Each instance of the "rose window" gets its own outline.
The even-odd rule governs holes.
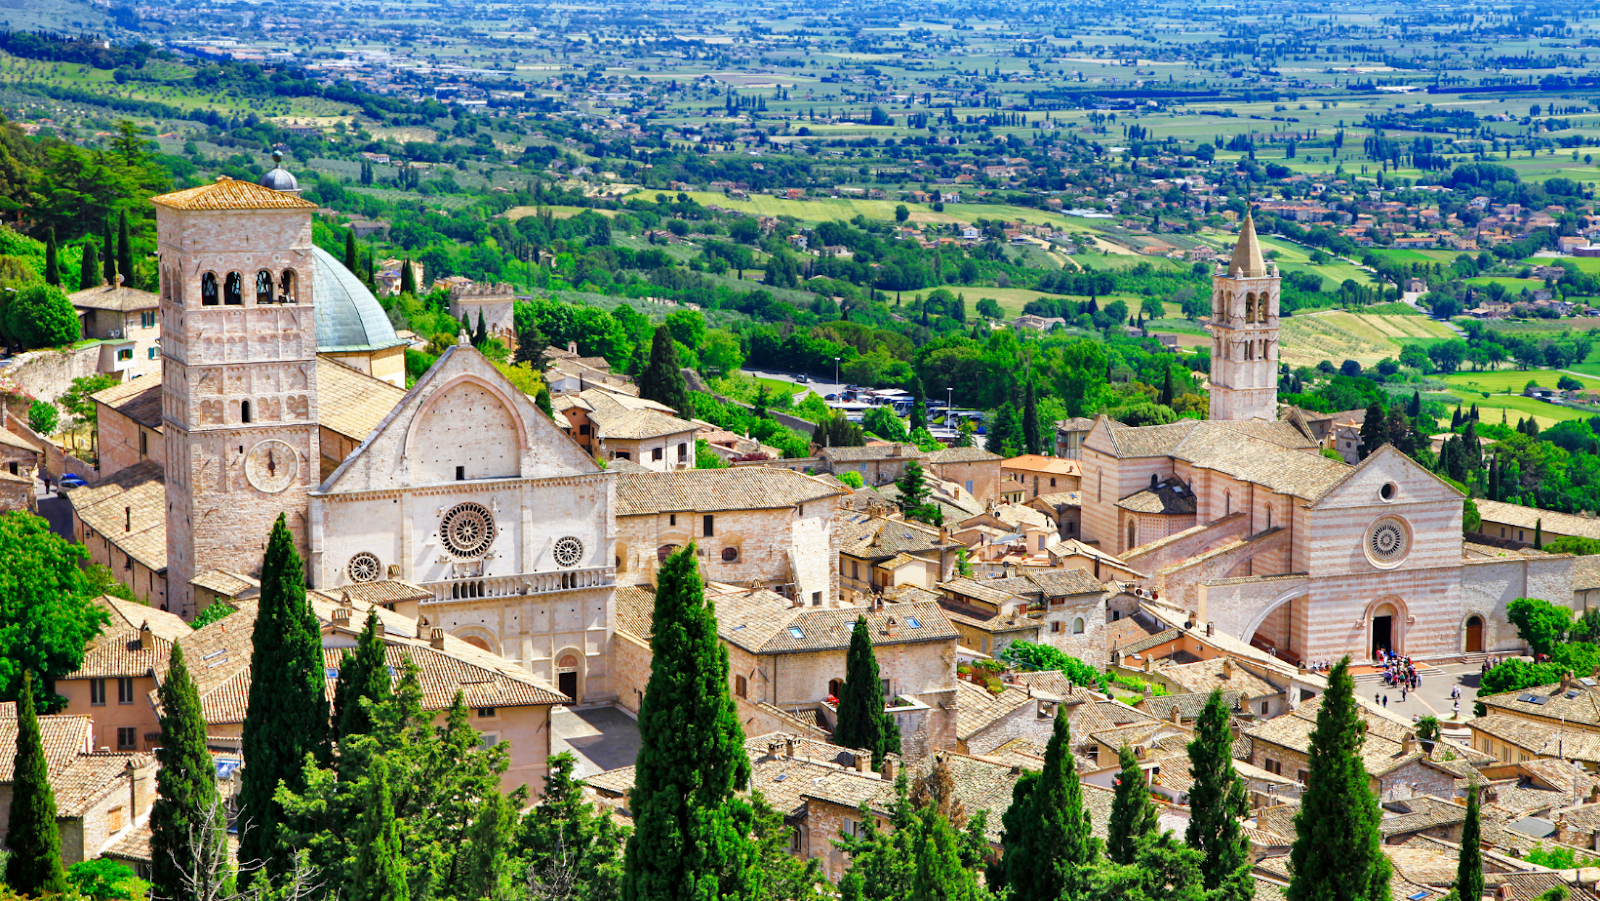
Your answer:
[[[440,527],[440,536],[449,552],[458,557],[479,557],[486,553],[496,537],[496,529],[491,511],[479,504],[470,502],[457,505],[445,514]]]
[[[580,539],[568,535],[559,539],[555,542],[553,552],[555,561],[562,567],[571,567],[577,565],[581,560],[584,548]]]
[[[380,562],[374,554],[362,551],[351,558],[347,568],[348,575],[353,582],[371,582],[378,578],[381,567]]]
[[[1383,564],[1396,562],[1406,554],[1409,544],[1409,536],[1403,524],[1394,519],[1384,519],[1375,524],[1368,533],[1367,549],[1370,556],[1376,563]]]

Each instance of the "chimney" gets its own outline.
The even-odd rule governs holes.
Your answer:
[[[1569,670],[1568,672],[1564,672],[1561,678],[1559,687],[1560,691],[1564,692],[1568,690],[1572,687],[1573,679],[1573,675]]]
[[[441,628],[433,628],[429,637],[430,645],[435,649],[442,650],[445,643],[445,631]]]
[[[896,769],[898,760],[895,754],[886,754],[880,772],[880,776],[884,781],[893,782],[896,777]]]
[[[568,352],[577,355],[577,346],[576,341],[569,341],[567,348]]]
[[[139,644],[140,650],[150,650],[155,647],[153,633],[147,621],[140,626]]]
[[[1222,662],[1221,675],[1222,679],[1231,679],[1233,674],[1234,666],[1231,657],[1224,657]]]
[[[1147,673],[1152,673],[1155,669],[1155,660],[1153,655],[1147,655],[1143,661],[1143,671]]]
[[[796,743],[795,739],[791,736],[784,739],[785,751],[784,756],[792,759],[795,757]]]
[[[1409,755],[1417,752],[1417,740],[1414,733],[1407,731],[1402,738],[1402,755]]]
[[[419,617],[416,621],[416,636],[417,640],[429,638],[431,625],[429,621],[426,617]]]
[[[1171,711],[1170,720],[1174,725],[1181,725],[1182,721],[1182,716],[1180,707],[1176,704],[1174,704]]]
[[[125,506],[124,510],[125,518],[125,532],[131,532],[131,507]]]
[[[1207,621],[1205,629],[1205,635],[1209,637],[1213,636],[1214,632],[1214,623]]]
[[[336,606],[332,613],[332,624],[337,627],[340,626],[349,627],[351,616],[351,608],[344,606]]]
[[[863,774],[867,772],[867,765],[871,758],[870,753],[864,753],[858,750],[854,755],[854,768],[857,773]]]
[[[898,628],[897,620],[894,616],[890,616],[887,620],[885,626],[885,633],[887,637],[896,637]]]
[[[767,746],[767,755],[769,758],[776,759],[780,757],[780,753],[782,749],[782,743],[775,741],[770,741]]]

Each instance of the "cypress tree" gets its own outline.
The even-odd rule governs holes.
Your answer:
[[[343,263],[350,272],[359,276],[360,270],[360,258],[358,252],[356,236],[352,230],[346,232],[346,237]]]
[[[1454,430],[1460,427],[1463,419],[1462,407],[1458,406],[1452,415],[1451,430]]]
[[[553,402],[550,392],[547,387],[541,387],[538,393],[535,397],[535,404],[547,417],[553,420]]]
[[[901,753],[901,737],[898,727],[892,716],[886,712],[879,671],[866,618],[859,615],[854,627],[847,656],[846,678],[838,700],[838,721],[833,737],[834,744],[849,748],[862,748],[871,751],[874,769],[880,768],[887,753]]]
[[[151,896],[158,901],[174,901],[187,897],[212,897],[218,884],[227,878],[226,817],[217,788],[215,765],[206,746],[206,726],[197,691],[178,642],[173,643],[167,676],[159,687],[162,745],[155,753],[161,766],[157,774],[157,796],[150,813],[152,863]]]
[[[706,601],[692,543],[668,558],[660,567],[654,605],[651,674],[639,712],[640,745],[630,802],[637,825],[627,841],[621,897],[625,901],[682,901],[746,896],[756,849],[748,837],[752,816],[749,806],[734,795],[748,785],[751,767],[743,748],[744,736],[728,689],[729,659],[719,640],[713,605]]]
[[[103,260],[102,258],[104,283],[110,285],[116,285],[117,267],[116,249],[110,220],[106,219],[103,223],[102,236]]]
[[[374,726],[371,708],[360,703],[364,697],[374,707],[392,696],[392,684],[386,660],[386,647],[383,640],[383,627],[375,611],[370,610],[354,652],[346,651],[342,659],[336,684],[333,711],[333,734],[341,743],[356,735],[370,734]]]
[[[927,407],[923,384],[921,378],[914,375],[911,382],[910,388],[912,395],[912,405],[909,420],[909,427],[911,431],[928,428]]]
[[[1287,901],[1388,901],[1390,866],[1380,847],[1378,800],[1371,790],[1360,751],[1365,739],[1365,728],[1354,698],[1354,685],[1347,656],[1332,668],[1310,740],[1307,784],[1295,822],[1296,834],[1290,857],[1291,881],[1285,893]]]
[[[1407,416],[1413,419],[1421,415],[1422,408],[1419,390],[1414,389],[1413,396],[1407,408]]]
[[[1252,866],[1248,838],[1243,831],[1240,820],[1249,812],[1245,783],[1234,768],[1232,754],[1233,739],[1229,727],[1229,712],[1219,688],[1211,693],[1194,727],[1194,737],[1187,747],[1191,770],[1190,817],[1185,836],[1187,845],[1204,853],[1201,869],[1206,891],[1221,891],[1217,901],[1249,901],[1253,897]]]
[[[476,329],[473,339],[474,346],[481,348],[486,344],[488,337],[486,322],[483,310],[480,307]]]
[[[1359,451],[1360,459],[1364,459],[1383,445],[1390,442],[1385,416],[1385,410],[1375,401],[1366,409],[1363,423],[1360,430],[1361,444]]]
[[[683,419],[692,415],[692,400],[683,377],[675,342],[665,324],[657,327],[653,337],[649,361],[638,380],[641,398],[655,401],[671,408]]]
[[[61,278],[59,268],[59,252],[57,244],[55,231],[52,227],[47,230],[45,249],[45,280],[48,285],[61,286]]]
[[[122,277],[122,283],[130,287],[135,287],[135,271],[128,216],[126,210],[120,212],[117,240],[117,264],[118,272]]]
[[[470,341],[470,337],[473,331],[473,327],[470,321],[469,315],[464,312],[461,318],[461,333],[468,335]]]
[[[414,268],[410,260],[406,259],[402,264],[400,276],[400,293],[415,296],[418,288]]]
[[[1542,550],[1542,517],[1536,519],[1534,542],[1535,549]]]
[[[1468,788],[1466,816],[1461,838],[1455,887],[1458,901],[1480,901],[1483,894],[1484,882],[1481,847],[1479,786],[1473,785]]]
[[[83,250],[79,280],[78,290],[87,290],[98,286],[103,283],[100,270],[100,263],[95,245],[91,242],[86,242],[83,246]]]
[[[3,880],[12,889],[24,895],[41,895],[67,892],[68,886],[61,862],[61,844],[56,822],[57,809],[49,776],[48,764],[35,707],[32,670],[26,670],[18,700],[17,734],[11,807],[6,844],[9,850]]]
[[[367,797],[358,828],[359,842],[356,849],[352,878],[349,884],[353,894],[353,901],[408,901],[410,893],[406,875],[407,870],[389,782],[388,765],[382,755],[375,755],[367,781]]]
[[[1157,830],[1156,810],[1150,798],[1147,780],[1136,756],[1129,746],[1123,745],[1119,752],[1120,771],[1117,777],[1109,819],[1106,849],[1108,858],[1117,864],[1130,864],[1135,862],[1140,841]]]
[[[1162,405],[1171,406],[1175,397],[1175,385],[1170,365],[1167,369],[1163,386],[1160,394],[1159,401]]]
[[[1043,446],[1041,438],[1035,385],[1030,381],[1025,390],[1022,427],[1024,449],[1027,454],[1036,455],[1042,453]]]
[[[1101,854],[1100,841],[1093,835],[1071,751],[1069,727],[1062,707],[1058,707],[1052,738],[1048,742],[1042,770],[1037,774],[1027,774],[1014,785],[1012,806],[1004,816],[1002,841],[1004,877],[1013,898],[1050,899],[1062,897],[1064,892],[1080,892],[1085,882],[1083,876]]]
[[[273,525],[263,561],[259,605],[252,638],[252,678],[242,734],[244,765],[239,797],[242,829],[238,859],[245,863],[262,862],[270,875],[277,876],[287,871],[290,861],[278,852],[282,808],[273,797],[281,782],[295,792],[303,791],[303,766],[308,752],[320,759],[327,756],[328,719],[319,624],[306,599],[302,564],[283,515]]]

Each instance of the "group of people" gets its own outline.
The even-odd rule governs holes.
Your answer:
[[[1403,694],[1406,690],[1416,691],[1420,686],[1420,675],[1410,658],[1391,654],[1386,649],[1379,649],[1379,664],[1383,669],[1385,685],[1390,688],[1400,688]]]

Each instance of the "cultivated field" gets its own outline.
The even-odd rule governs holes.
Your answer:
[[[1342,311],[1328,311],[1282,319],[1280,357],[1289,366],[1313,366],[1325,359],[1337,365],[1350,358],[1368,367],[1385,358],[1398,357],[1403,344],[1411,340],[1449,339],[1455,336],[1445,324],[1425,317],[1404,315],[1361,314]]]

